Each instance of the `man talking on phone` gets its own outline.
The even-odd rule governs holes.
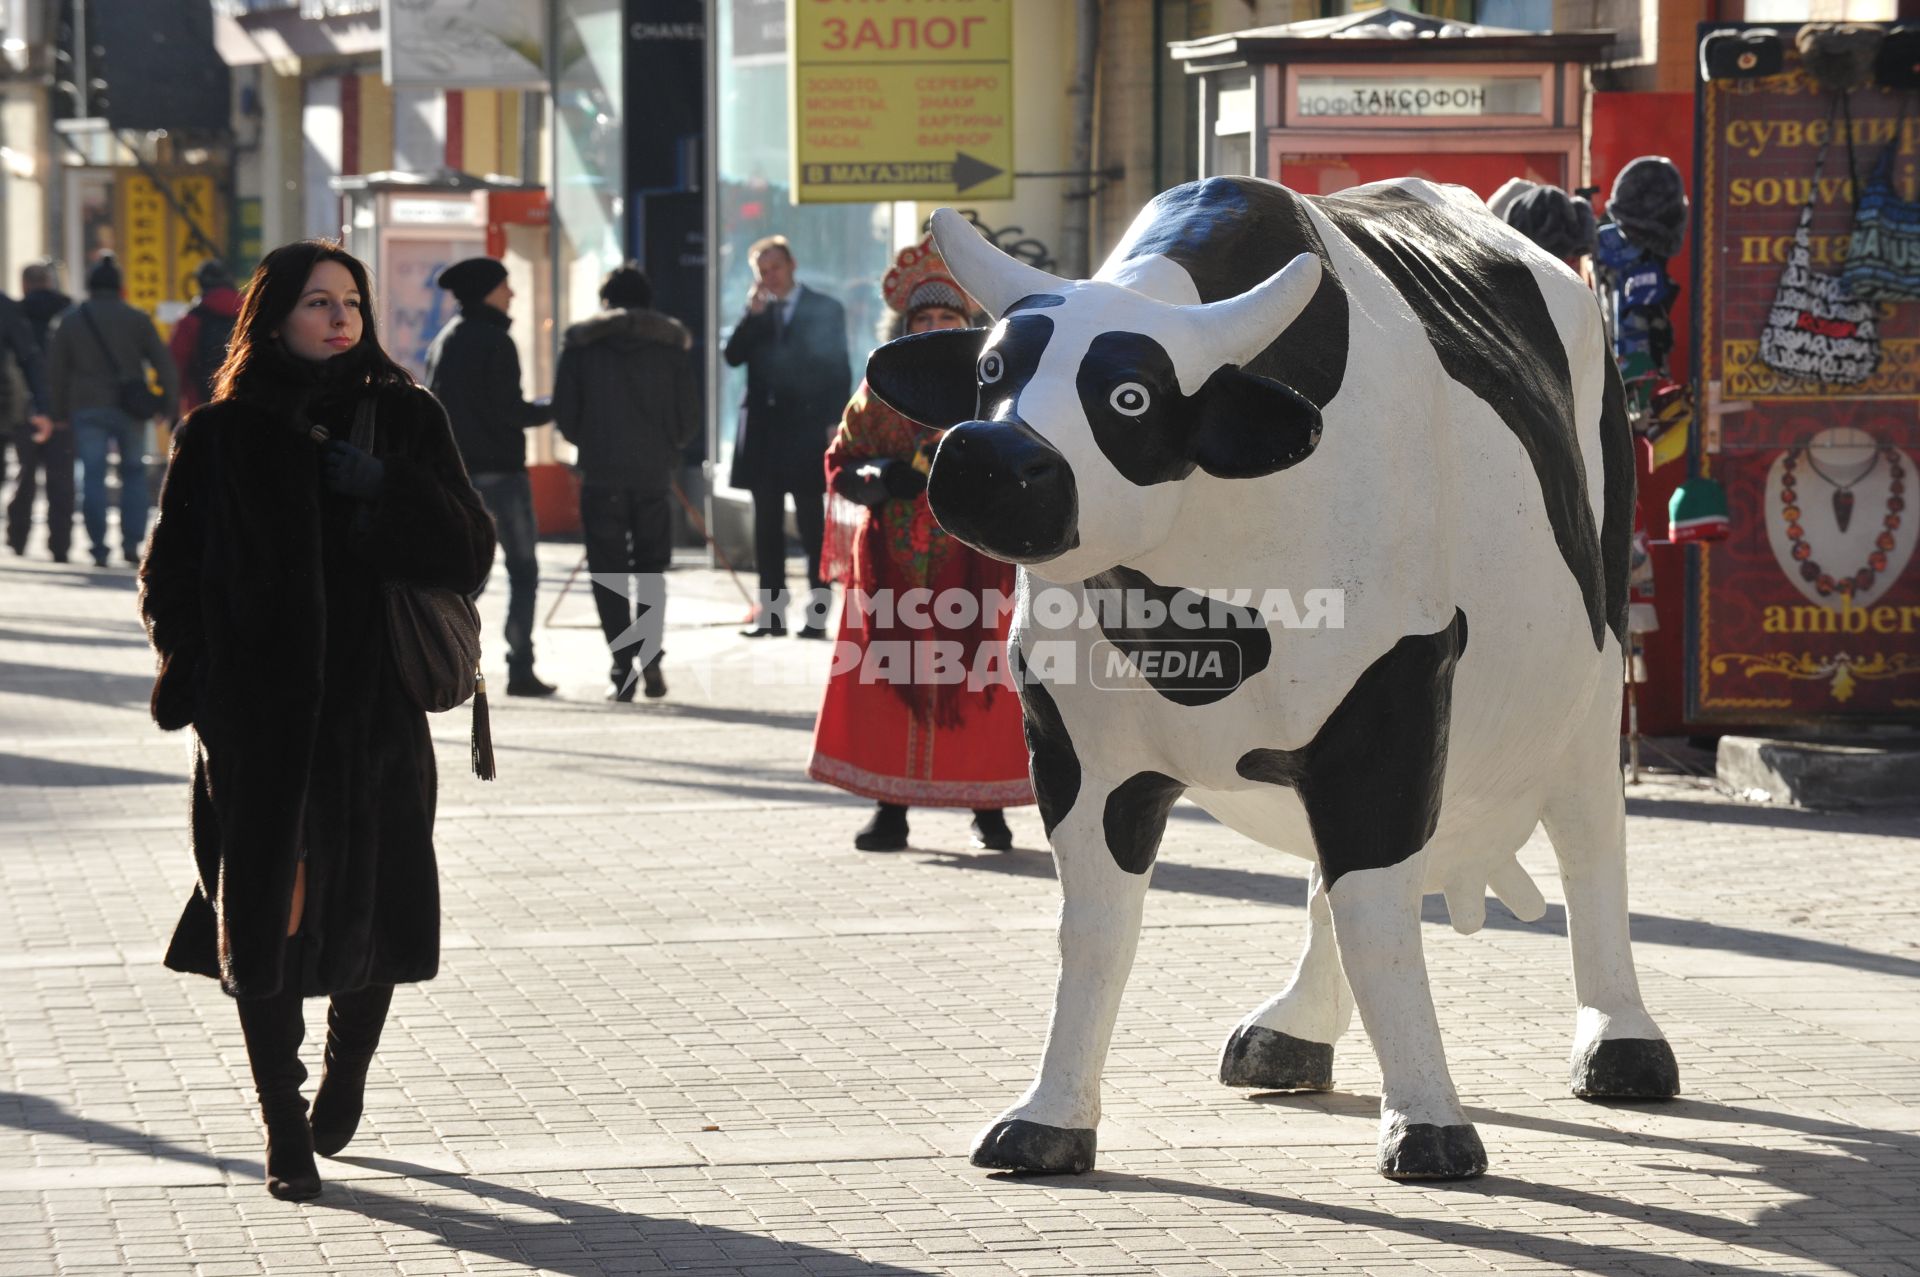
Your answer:
[[[727,365],[747,369],[730,482],[751,492],[760,599],[754,625],[741,633],[756,638],[785,633],[788,602],[785,573],[784,505],[787,494],[794,498],[797,531],[806,555],[810,600],[799,636],[825,638],[825,614],[831,599],[820,572],[825,492],[823,454],[849,397],[851,373],[843,307],[837,300],[795,281],[796,262],[786,238],[774,235],[754,243],[748,251],[754,278],[744,312],[723,350]]]

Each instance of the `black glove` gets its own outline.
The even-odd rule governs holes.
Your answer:
[[[901,500],[910,500],[924,492],[927,486],[926,476],[906,461],[890,460],[885,465],[881,477],[889,497]]]
[[[384,464],[373,456],[342,440],[334,439],[326,445],[323,454],[326,482],[334,492],[364,501],[373,500],[379,493],[384,477]]]

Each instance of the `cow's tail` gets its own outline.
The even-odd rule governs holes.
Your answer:
[[[1599,435],[1603,477],[1602,509],[1603,513],[1600,540],[1605,593],[1604,598],[1606,622],[1620,644],[1625,647],[1631,548],[1636,498],[1636,478],[1631,430],[1628,418],[1622,381],[1613,357],[1603,346],[1604,384]]]

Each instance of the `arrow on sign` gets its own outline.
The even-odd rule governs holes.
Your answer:
[[[952,161],[872,161],[848,163],[809,163],[804,166],[802,175],[807,185],[933,185],[952,186],[956,193],[962,193],[1001,174],[1006,170],[963,152],[957,152]]]
[[[957,152],[952,167],[953,181],[957,191],[962,193],[1001,174],[1005,170],[962,152]]]

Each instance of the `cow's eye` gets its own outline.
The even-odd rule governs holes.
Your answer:
[[[1144,414],[1150,406],[1151,400],[1149,392],[1140,382],[1127,382],[1118,386],[1111,392],[1109,400],[1111,407],[1116,411],[1127,417],[1138,417]]]
[[[979,380],[984,384],[993,384],[998,382],[1004,374],[1004,362],[998,351],[989,351],[983,355],[979,363],[978,372]]]

